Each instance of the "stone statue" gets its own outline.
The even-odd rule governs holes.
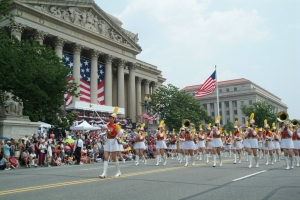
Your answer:
[[[74,24],[79,25],[80,25],[80,21],[81,19],[79,11],[80,10],[76,7],[69,7],[69,10],[71,14],[71,20]]]
[[[18,103],[17,101],[17,115],[18,115],[22,116],[23,114],[23,103],[21,99]]]
[[[45,6],[43,5],[40,6],[36,5],[35,4],[34,8],[40,10],[44,12],[47,12],[47,10]]]
[[[6,94],[4,104],[4,114],[7,115],[18,115],[22,116],[23,115],[22,111],[23,113],[23,103],[21,99],[19,102],[17,102],[13,100],[12,99],[10,94]]]
[[[66,21],[70,22],[70,15],[68,11],[66,10],[62,10],[62,19],[66,20]]]
[[[138,34],[136,34],[133,39],[136,43],[139,41]]]
[[[50,8],[50,12],[55,16],[59,18],[61,18],[62,14],[61,16],[61,9],[56,7],[57,6],[54,6]]]
[[[81,14],[82,19],[81,24],[83,26],[85,26],[87,22],[87,13],[85,9]]]

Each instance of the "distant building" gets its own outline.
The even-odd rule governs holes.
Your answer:
[[[275,113],[278,113],[280,111],[287,111],[287,105],[282,102],[280,98],[271,93],[254,83],[246,79],[245,78],[231,80],[218,82],[219,98],[219,108],[221,119],[221,124],[224,125],[229,121],[233,122],[237,119],[241,125],[245,123],[249,116],[245,116],[240,109],[241,105],[251,105],[255,102],[262,101],[267,101],[271,104],[275,106]],[[216,90],[211,94],[207,95],[198,99],[207,111],[208,115],[215,119],[217,115],[217,107]],[[201,86],[201,84],[199,85],[187,86],[181,90],[187,92],[194,96]]]

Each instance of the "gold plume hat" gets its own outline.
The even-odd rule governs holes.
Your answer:
[[[116,119],[117,117],[118,107],[115,107],[112,114],[109,116],[112,117]]]
[[[207,127],[207,130],[211,130],[211,123],[209,123]]]
[[[202,128],[202,124],[200,124],[199,127],[199,131],[200,131],[204,130]]]
[[[250,124],[254,124],[255,122],[254,118],[254,114],[253,112],[250,116]]]
[[[238,121],[235,121],[234,126],[234,128],[238,128]]]
[[[264,121],[264,128],[270,128],[270,125],[269,127],[268,123],[266,118]]]
[[[217,116],[215,122],[216,125],[220,124],[220,122],[221,116]]]

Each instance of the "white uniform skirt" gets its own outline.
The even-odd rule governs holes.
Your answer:
[[[116,139],[107,139],[105,144],[104,151],[113,152],[118,152],[119,150],[119,145]]]
[[[247,144],[246,148],[258,148],[259,146],[258,147],[258,143],[257,139],[253,138],[249,139],[247,139],[247,141],[246,146]]]
[[[202,142],[200,139],[197,144],[197,148],[205,148],[205,144],[203,139]]]
[[[236,141],[236,145],[235,147],[233,142],[232,147],[232,149],[237,150],[239,150],[243,148],[243,145],[241,141]]]
[[[194,141],[184,141],[182,149],[185,150],[194,150],[195,149],[195,145]]]
[[[142,141],[135,143],[134,148],[135,149],[145,149],[145,143]]]
[[[280,149],[280,145],[279,141],[273,141],[274,147],[274,149]]]
[[[265,141],[263,144],[263,149],[268,150],[273,150],[275,147],[273,141],[268,141],[268,147],[265,146]]]
[[[208,145],[207,145],[206,149],[212,149],[213,148],[212,143],[212,141],[208,141]]]
[[[224,144],[224,149],[226,150],[230,150],[232,146],[232,144]]]
[[[263,142],[262,141],[258,141],[258,145],[259,149],[262,149],[263,147]]]
[[[221,138],[213,138],[212,142],[212,146],[215,147],[223,147],[223,144]]]
[[[183,144],[184,142],[183,141],[179,141],[179,148],[177,149],[182,149]]]
[[[248,139],[244,139],[243,143],[242,143],[245,148],[249,148]]]
[[[120,152],[124,152],[123,144],[118,144],[119,146],[119,150]]]
[[[293,141],[294,149],[296,149],[300,150],[300,140],[295,140]]]
[[[293,143],[292,138],[284,138],[286,139],[281,139],[281,143],[280,147],[284,149],[293,149],[294,147]]]
[[[170,150],[176,150],[177,148],[176,144],[171,144],[169,147]]]
[[[167,148],[166,144],[164,140],[160,140],[156,142],[156,149],[167,149]]]

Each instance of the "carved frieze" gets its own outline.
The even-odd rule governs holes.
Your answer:
[[[123,37],[101,17],[95,13],[92,9],[87,9],[75,7],[48,6],[42,5],[33,5],[33,8],[51,14],[56,17],[79,26],[98,33],[103,36],[108,38],[120,44],[128,47],[132,47],[127,40]],[[129,31],[122,29],[123,33],[124,33],[137,44],[138,40],[138,34],[134,34]]]

